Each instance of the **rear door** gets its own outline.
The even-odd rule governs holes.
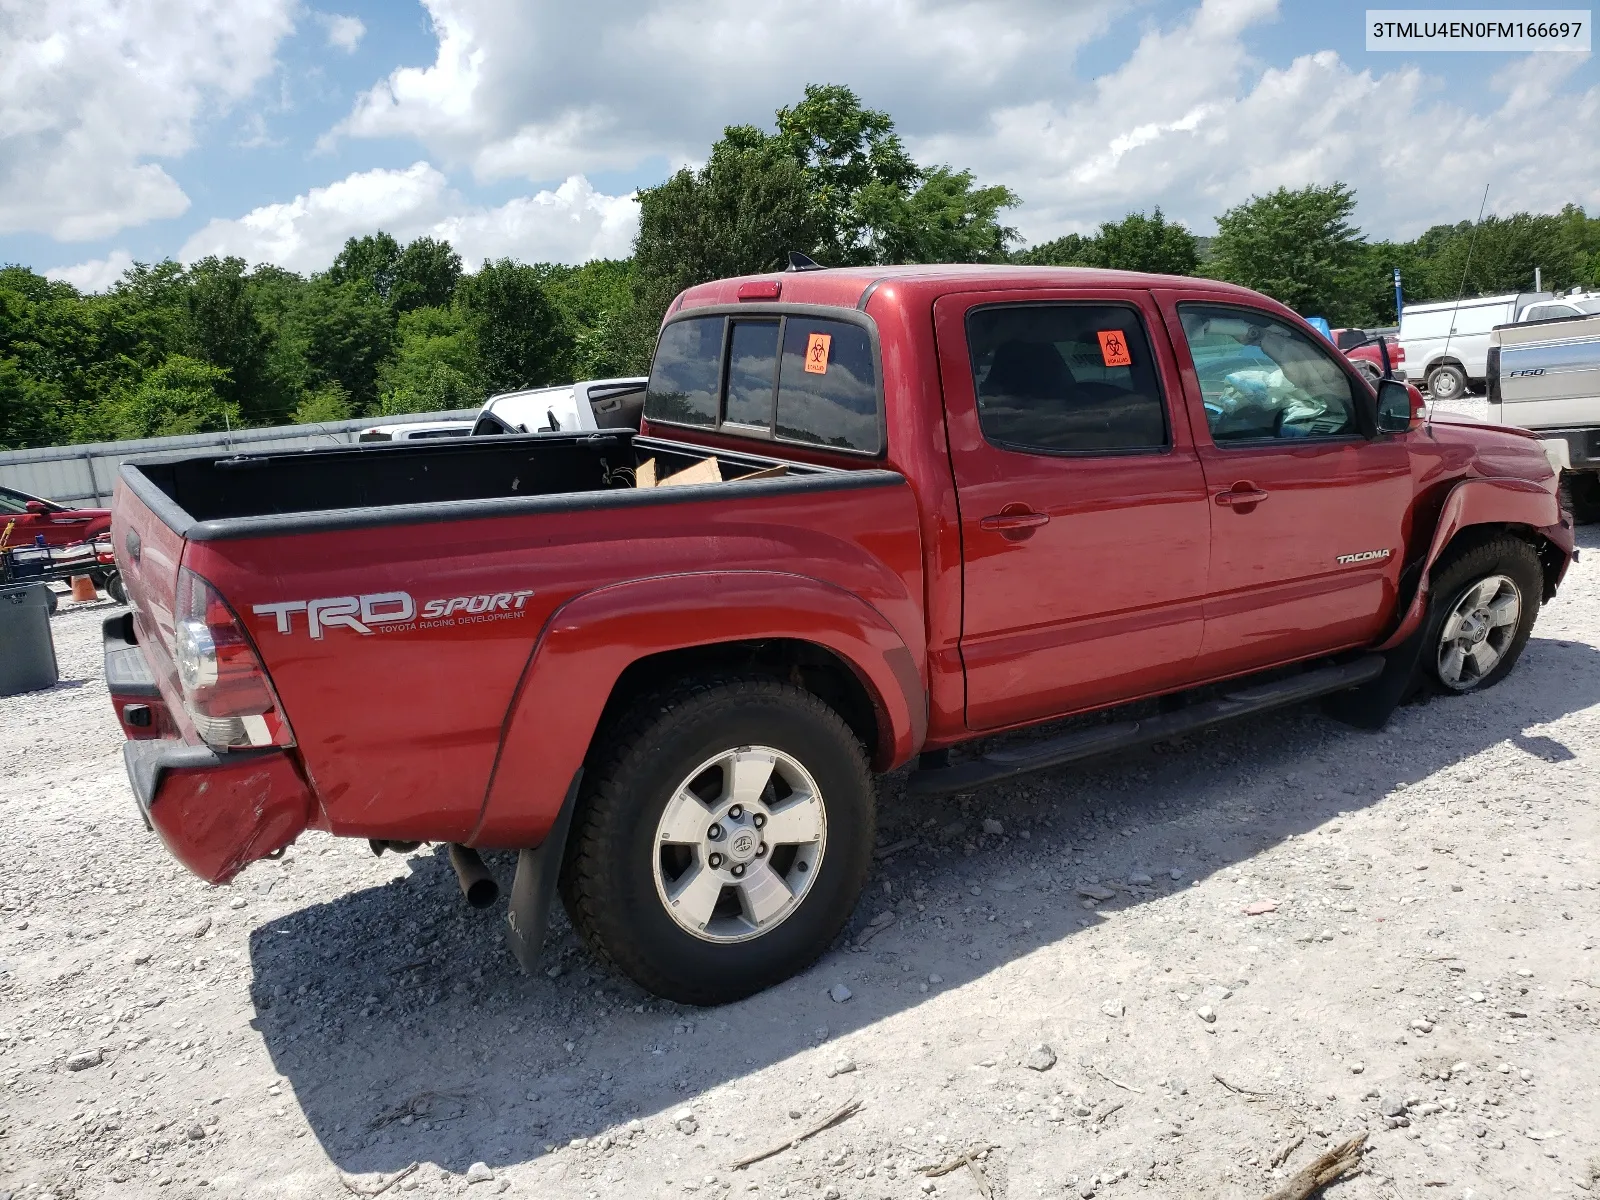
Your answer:
[[[1327,342],[1266,311],[1174,291],[1158,293],[1182,368],[1200,461],[1211,498],[1212,546],[1200,671],[1207,677],[1231,675],[1370,642],[1393,612],[1412,490],[1409,450],[1400,438],[1376,435],[1372,395]]]
[[[1149,292],[1043,290],[954,294],[937,300],[934,311],[963,543],[962,654],[969,728],[992,729],[1168,690],[1189,681],[1201,643],[1210,518],[1204,478],[1181,404],[1179,380]]]

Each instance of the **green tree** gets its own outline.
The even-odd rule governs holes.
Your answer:
[[[402,250],[395,238],[386,232],[379,231],[359,238],[352,237],[347,240],[326,273],[333,284],[366,283],[380,299],[387,301],[394,286]]]
[[[457,286],[457,298],[477,346],[482,385],[490,393],[564,382],[563,371],[570,362],[572,337],[560,313],[545,292],[538,269],[507,259],[486,263],[476,274],[464,277]]]
[[[304,361],[304,390],[315,392],[335,382],[344,390],[357,415],[374,411],[378,404],[378,372],[393,350],[394,320],[388,308],[366,280],[337,281],[331,273],[312,280],[301,292],[291,316],[295,329],[294,336]]]
[[[189,284],[186,294],[190,354],[225,372],[225,400],[251,423],[280,415],[287,406],[272,383],[270,367],[272,335],[257,315],[243,259],[206,257],[189,269]]]
[[[672,296],[686,287],[718,277],[782,269],[789,251],[806,252],[825,266],[923,261],[985,261],[1002,259],[1015,232],[999,223],[999,213],[1018,201],[1005,187],[978,187],[971,172],[945,167],[923,168],[908,157],[887,113],[864,108],[848,87],[809,85],[800,104],[777,112],[777,132],[770,134],[749,125],[727,127],[700,171],[681,170],[658,187],[640,192],[641,223],[634,247],[634,303],[632,312],[605,335],[621,359],[634,363],[646,356],[658,322]]]
[[[1562,289],[1581,284],[1587,263],[1580,231],[1569,215],[1530,214],[1523,212],[1504,217],[1489,216],[1479,222],[1429,228],[1418,240],[1420,270],[1413,286],[1428,299],[1453,299],[1459,294],[1476,295],[1534,290],[1536,267],[1547,290]]]
[[[1358,279],[1363,249],[1360,231],[1351,222],[1356,202],[1354,190],[1339,181],[1325,187],[1310,185],[1294,191],[1282,187],[1264,196],[1255,196],[1221,215],[1207,270],[1216,276],[1267,293],[1302,315],[1322,315],[1340,325]]]
[[[338,382],[330,382],[313,392],[306,393],[294,411],[292,419],[295,424],[329,423],[349,420],[355,415],[348,394]]]
[[[453,410],[480,406],[486,397],[480,374],[477,342],[462,308],[425,307],[400,316],[395,355],[380,369],[381,412],[386,415]]]
[[[1142,212],[1130,213],[1119,222],[1103,222],[1094,236],[1070,234],[1014,255],[1016,261],[1036,265],[1079,265],[1176,275],[1193,275],[1199,266],[1198,239],[1180,224],[1167,221],[1158,205],[1148,216]]]
[[[186,355],[172,355],[128,392],[110,400],[98,422],[100,436],[129,439],[218,431],[239,426],[239,411],[227,397],[231,389],[227,370]]]
[[[448,241],[419,237],[406,245],[395,262],[393,285],[386,298],[396,313],[404,313],[422,307],[440,307],[449,304],[462,273],[462,261]]]

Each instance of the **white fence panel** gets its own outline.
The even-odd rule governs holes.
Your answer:
[[[408,424],[414,422],[473,419],[477,409],[312,424],[245,429],[228,433],[213,433],[0,452],[0,484],[64,504],[86,507],[108,506],[120,465],[126,459],[186,451],[198,454],[238,451],[303,450],[354,442],[359,431],[377,424]]]

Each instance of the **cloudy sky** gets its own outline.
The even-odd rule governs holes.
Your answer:
[[[1011,218],[1030,243],[1156,205],[1205,234],[1225,207],[1273,187],[1344,179],[1359,189],[1359,220],[1370,236],[1410,236],[1434,222],[1470,219],[1488,182],[1490,211],[1553,210],[1572,200],[1600,214],[1600,71],[1589,54],[1376,54],[1364,50],[1363,6],[1271,0],[685,0],[0,0],[0,262],[22,262],[89,288],[102,287],[130,262],[227,252],[308,272],[325,267],[346,237],[382,228],[400,237],[447,236],[473,267],[487,257],[569,261],[627,254],[636,219],[631,192],[703,157],[724,124],[769,122],[809,82],[842,82],[893,116],[918,161],[974,168],[981,181],[1006,183],[1025,200]]]

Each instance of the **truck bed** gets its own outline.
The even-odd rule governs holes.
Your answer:
[[[716,450],[723,482],[636,489],[632,469],[653,458],[662,478],[707,460],[711,450],[625,432],[375,444],[285,454],[195,457],[123,464],[113,508],[114,534],[134,609],[133,633],[184,742],[197,740],[182,709],[172,654],[180,572],[186,569],[215,589],[249,632],[295,736],[294,759],[314,797],[309,823],[346,836],[535,845],[553,818],[612,686],[604,665],[615,656],[625,665],[661,631],[679,644],[726,639],[731,622],[699,619],[706,605],[745,595],[738,613],[765,637],[866,637],[897,646],[895,692],[916,695],[925,645],[921,535],[916,502],[905,476],[872,464],[844,470]],[[331,598],[401,597],[415,617],[365,628],[310,629],[304,606]],[[495,772],[502,744],[535,765]],[[575,657],[568,644],[592,634],[599,642]],[[780,466],[784,474],[741,483],[741,477]],[[286,604],[299,606],[286,623],[274,615]]]
[[[712,456],[705,449],[625,432],[594,434],[523,436],[353,445],[299,452],[140,460],[124,466],[121,479],[174,532],[196,541],[420,521],[613,504],[671,500],[673,493],[635,490],[633,469],[648,459],[656,459],[659,477],[670,476]],[[782,465],[786,475],[762,483],[804,489],[846,473],[836,469],[749,454],[720,452],[716,454],[725,483]]]

